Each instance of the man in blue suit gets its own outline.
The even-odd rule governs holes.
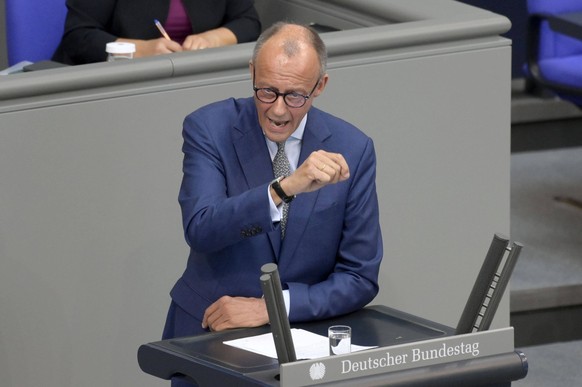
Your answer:
[[[291,322],[323,319],[355,311],[369,303],[378,292],[378,274],[383,252],[375,181],[376,159],[372,140],[355,127],[312,106],[312,101],[322,93],[328,81],[325,46],[316,32],[307,27],[286,23],[277,23],[264,32],[257,42],[250,65],[255,94],[254,98],[225,100],[200,108],[185,119],[183,132],[184,174],[179,196],[186,240],[190,247],[187,269],[171,291],[172,300],[164,333],[164,339],[232,328],[261,326],[269,322],[259,280],[262,264],[276,262],[284,289],[287,311]],[[273,168],[279,145],[283,145],[289,170],[280,176]]]

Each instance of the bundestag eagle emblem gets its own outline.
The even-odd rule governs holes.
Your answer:
[[[321,380],[325,376],[326,368],[324,364],[320,362],[316,363],[314,363],[310,368],[309,373],[312,380]]]

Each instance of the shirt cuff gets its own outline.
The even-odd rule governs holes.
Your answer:
[[[287,316],[289,316],[290,306],[290,295],[289,290],[283,290],[283,297],[287,314]]]
[[[273,199],[270,193],[270,184],[267,188],[267,194],[269,199],[270,207],[270,215],[273,223],[281,222],[280,221],[282,216],[281,211],[282,206],[278,208],[275,204]]]

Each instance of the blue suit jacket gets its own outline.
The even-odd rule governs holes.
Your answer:
[[[273,262],[278,264],[282,285],[290,291],[290,320],[294,322],[326,318],[357,310],[371,301],[378,291],[377,279],[382,255],[382,243],[375,183],[376,161],[372,140],[352,125],[312,107],[308,114],[299,163],[303,162],[311,152],[321,149],[342,154],[348,163],[351,176],[347,181],[325,187],[315,192],[301,194],[291,203],[285,238],[281,242],[279,226],[272,223],[269,211],[268,185],[273,179],[272,163],[258,120],[253,98],[224,100],[204,107],[186,117],[183,131],[184,175],[179,197],[182,210],[185,238],[191,249],[186,270],[171,291],[172,300],[189,314],[201,320],[206,308],[223,295],[253,297],[261,297],[260,269],[263,264]]]

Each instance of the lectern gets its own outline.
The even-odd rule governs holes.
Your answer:
[[[508,386],[515,380],[523,378],[527,373],[527,360],[522,353],[513,349],[513,332],[511,327],[500,332],[492,331],[455,336],[455,329],[384,306],[371,306],[351,314],[328,320],[301,324],[293,324],[292,328],[301,328],[326,337],[329,325],[342,324],[352,326],[352,344],[379,347],[374,349],[343,355],[312,360],[301,360],[279,366],[278,360],[222,344],[226,341],[270,332],[269,327],[234,330],[197,336],[171,339],[144,344],[138,349],[138,362],[144,372],[168,380],[176,375],[195,382],[201,387],[222,385],[251,386],[289,386],[312,385],[358,386]],[[389,358],[398,355],[403,356],[400,364],[390,363]],[[310,372],[318,378],[306,379]]]

